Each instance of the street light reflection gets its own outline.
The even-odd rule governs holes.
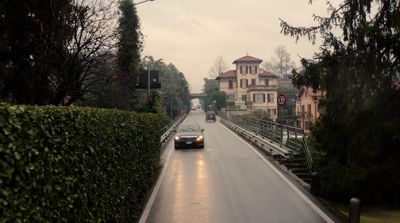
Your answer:
[[[173,172],[175,172],[176,182],[173,191],[170,191],[171,195],[174,200],[172,210],[173,220],[176,222],[208,222],[210,215],[211,207],[209,206],[210,202],[210,181],[209,171],[207,167],[204,153],[197,153],[193,159],[188,160],[191,162],[186,162],[182,159],[175,161],[173,167]]]

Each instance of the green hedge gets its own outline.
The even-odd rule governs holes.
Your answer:
[[[140,114],[115,110],[96,109],[76,107],[60,107],[12,106],[0,103],[0,222],[133,222],[137,220],[148,191],[159,170],[160,144],[159,116],[155,114]]]

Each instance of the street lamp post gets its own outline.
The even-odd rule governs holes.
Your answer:
[[[149,60],[148,67],[148,97],[150,97],[150,74],[151,64]]]
[[[153,0],[143,0],[143,1],[136,3],[134,3],[134,5],[138,5],[149,1],[155,1]]]

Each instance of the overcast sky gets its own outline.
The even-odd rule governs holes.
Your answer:
[[[279,17],[294,25],[314,25],[312,14],[327,15],[325,0],[314,0],[312,5],[307,4],[309,0],[157,0],[137,5],[137,9],[141,22],[141,28],[144,35],[144,50],[141,56],[150,55],[157,59],[161,58],[167,63],[173,63],[185,76],[189,83],[191,92],[201,92],[203,84],[203,78],[209,76],[208,71],[218,56],[222,56],[227,63],[233,68],[232,61],[248,54],[266,61],[271,59],[274,55],[274,48],[280,45],[285,46],[298,66],[300,56],[310,58],[319,47],[318,42],[314,46],[306,39],[301,40],[296,43],[294,39],[280,34]]]

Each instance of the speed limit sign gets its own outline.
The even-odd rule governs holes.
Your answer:
[[[286,104],[286,96],[283,94],[279,94],[277,97],[277,101],[278,105],[283,106]]]

